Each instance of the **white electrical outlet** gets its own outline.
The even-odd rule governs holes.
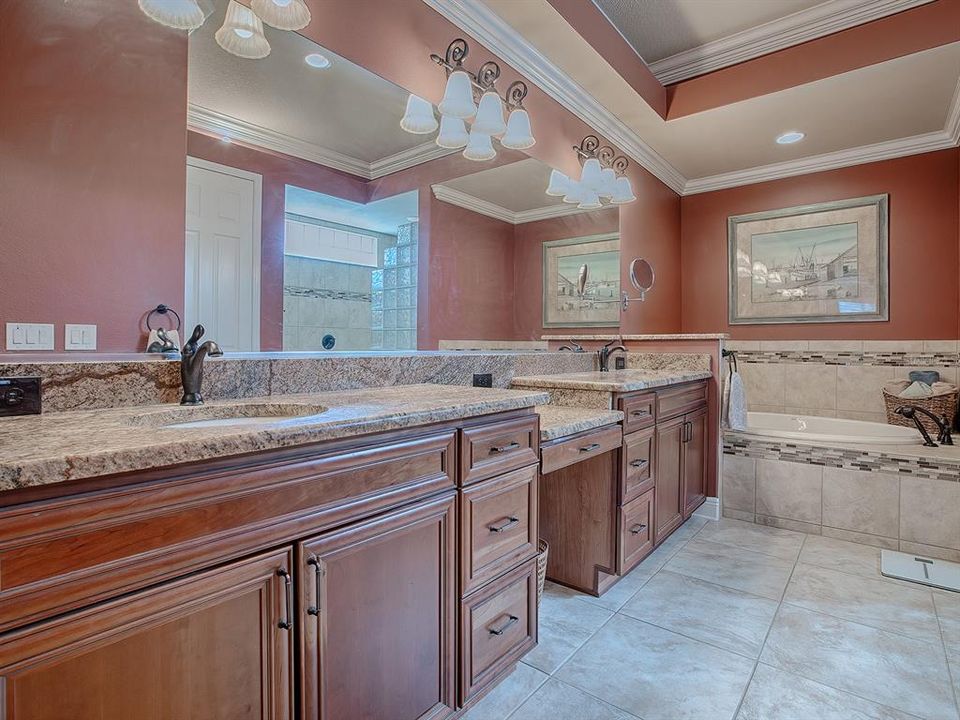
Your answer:
[[[66,324],[64,335],[64,350],[96,350],[96,342],[97,326],[88,324]]]
[[[54,324],[27,323],[6,323],[6,351],[31,351],[54,350]]]

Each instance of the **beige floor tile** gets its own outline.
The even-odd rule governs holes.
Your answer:
[[[883,537],[836,528],[827,526],[823,526],[820,531],[823,536],[853,543],[868,545],[875,547],[896,550],[899,548],[899,540],[894,537]]]
[[[784,604],[780,608],[761,656],[762,662],[830,686],[929,720],[956,720],[957,712],[942,645],[911,638]]]
[[[552,583],[546,583],[540,609],[538,645],[524,658],[525,662],[546,673],[552,673],[601,626],[613,615],[613,611],[580,601],[582,594]]]
[[[757,461],[757,487],[756,510],[757,514],[817,524],[821,523],[821,504],[822,466],[762,459]]]
[[[900,540],[945,548],[960,549],[960,483],[931,479],[903,477],[901,481],[900,504]]]
[[[618,614],[587,642],[557,673],[557,678],[646,720],[728,720],[733,717],[752,672],[754,662],[746,658]]]
[[[822,527],[819,523],[807,522],[758,514],[755,517],[756,524],[771,528],[776,528],[793,531],[799,533],[817,535],[822,534]]]
[[[634,720],[635,717],[580,690],[551,678],[535,693],[511,716],[511,720]]]
[[[474,707],[463,716],[461,720],[504,720],[540,687],[550,677],[545,673],[525,663],[518,663],[514,670]]]
[[[777,669],[760,663],[756,669],[736,720],[910,720],[915,717],[890,708]]]
[[[668,555],[664,554],[663,561],[658,563],[658,558],[648,565],[641,564],[633,569],[599,597],[583,594],[579,596],[579,600],[613,611],[618,610],[650,580],[666,561]]]
[[[784,602],[892,632],[936,643],[941,638],[930,590],[918,586],[914,588],[804,564],[798,564],[785,593]]]
[[[871,578],[880,579],[880,549],[866,545],[827,537],[810,536],[806,540],[799,557],[799,562]]]
[[[666,564],[666,569],[727,587],[779,601],[793,568],[793,562],[741,549],[695,539],[689,543]]]
[[[726,519],[708,524],[696,535],[697,539],[753,551],[791,561],[797,558],[804,540],[804,534],[733,520]]]
[[[723,518],[743,521],[751,523],[754,523],[755,519],[755,514],[752,512],[737,510],[729,508],[723,508],[722,513]]]
[[[960,655],[960,593],[956,593],[936,590],[932,592],[944,643],[947,647],[948,651]]]
[[[823,511],[822,524],[837,528],[887,537],[897,537],[899,525],[900,476],[888,473],[859,471],[825,467],[823,471]]]
[[[727,588],[691,577],[663,570],[656,575],[619,611],[623,614],[716,646],[754,658],[758,657],[764,640],[779,605],[776,601]]]

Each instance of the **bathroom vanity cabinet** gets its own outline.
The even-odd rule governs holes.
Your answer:
[[[541,536],[551,544],[547,577],[556,582],[598,596],[627,573],[686,520],[705,501],[707,445],[707,383],[693,382],[656,390],[614,394],[613,402],[624,414],[622,426],[610,426],[541,445],[540,514]]]
[[[538,417],[529,409],[461,421],[220,459],[25,491],[0,511],[0,689],[4,717],[10,720],[223,718],[380,718],[396,720],[449,717],[491,685],[537,642],[536,578]]]

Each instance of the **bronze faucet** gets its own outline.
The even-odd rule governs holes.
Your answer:
[[[183,347],[181,354],[181,376],[183,391],[180,405],[203,405],[203,399],[201,391],[204,361],[207,356],[218,357],[224,354],[215,341],[209,340],[198,346],[198,342],[205,332],[204,326],[197,324],[190,338]]]
[[[953,445],[950,420],[947,416],[939,417],[923,408],[913,405],[904,405],[895,409],[896,413],[909,420],[913,420],[918,430],[921,434],[924,440],[924,446],[933,447],[937,447],[937,443],[933,442],[929,434],[918,417],[917,413],[923,414],[935,422],[938,428],[938,433],[937,442],[943,445]]]
[[[600,372],[609,372],[609,359],[612,354],[616,352],[627,352],[626,348],[622,344],[612,347],[611,347],[615,341],[610,341],[597,351]]]

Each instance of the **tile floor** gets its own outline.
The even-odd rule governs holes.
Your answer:
[[[511,674],[463,718],[467,720],[820,720],[958,720],[957,696],[960,692],[960,594],[929,590],[914,584],[881,578],[878,548],[731,520],[711,522],[693,518],[601,598],[593,598],[548,582],[540,610],[540,643]]]

